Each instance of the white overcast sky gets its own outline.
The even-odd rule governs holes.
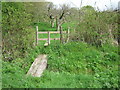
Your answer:
[[[112,7],[113,9],[118,7],[118,3],[120,0],[82,0],[82,6],[90,5],[94,7],[99,7],[100,10],[106,10],[108,8],[108,9]],[[80,7],[81,0],[46,0],[54,3],[55,5],[63,4],[66,3],[67,4],[67,3],[70,4],[72,7]],[[96,5],[95,5],[95,2],[96,2]],[[105,5],[107,5],[105,6]],[[111,2],[110,1],[111,1]],[[107,6],[107,7],[106,7]]]

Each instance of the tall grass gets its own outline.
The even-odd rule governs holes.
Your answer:
[[[85,43],[71,42],[72,43],[63,44],[57,43],[59,44],[54,44],[54,43],[49,46],[45,48],[41,46],[36,47],[32,50],[30,50],[28,56],[25,57],[27,58],[14,60],[11,62],[4,62],[3,60],[3,77],[3,87],[8,87],[17,88],[21,87],[22,88],[27,88],[31,87],[36,88],[59,88],[57,87],[64,88],[118,88],[118,60],[119,56],[117,53],[117,47],[109,45],[106,45],[100,48],[97,48],[89,45]],[[47,54],[48,56],[48,64],[47,68],[44,72],[42,77],[38,78],[29,76],[26,76],[26,74],[31,65],[34,60],[39,54]]]

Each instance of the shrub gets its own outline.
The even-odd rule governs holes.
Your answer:
[[[28,13],[25,8],[25,4],[21,2],[22,3],[14,2],[3,2],[2,5],[2,16],[3,14],[2,20],[2,24],[3,40],[3,59],[8,60],[12,60],[16,58],[17,57],[23,57],[26,53],[29,48],[33,47],[33,44],[35,36],[33,35],[35,35],[35,31],[34,29],[30,27],[31,19],[31,14]]]

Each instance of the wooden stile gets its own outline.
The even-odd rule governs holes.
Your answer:
[[[50,44],[50,40],[60,40],[61,43],[63,43],[63,39],[66,39],[62,37],[64,36],[63,35],[64,33],[67,34],[67,38],[66,42],[68,42],[69,38],[69,29],[68,27],[68,31],[64,31],[62,30],[62,26],[60,27],[60,31],[46,31],[38,32],[38,26],[36,26],[36,45],[38,45],[38,41],[41,40],[43,40],[48,41],[43,45],[48,46]],[[48,34],[48,38],[38,38],[38,34]],[[60,34],[60,38],[50,38],[50,34]]]

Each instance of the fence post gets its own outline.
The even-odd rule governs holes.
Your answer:
[[[67,34],[67,41],[66,42],[70,41],[69,40],[69,39],[70,27],[68,27]]]
[[[50,43],[50,32],[48,30],[48,46]]]
[[[38,45],[38,26],[36,26],[36,45]]]
[[[63,35],[62,30],[62,26],[60,26],[60,42],[62,43],[63,36],[62,33]]]

